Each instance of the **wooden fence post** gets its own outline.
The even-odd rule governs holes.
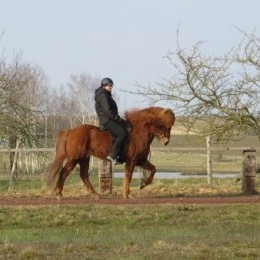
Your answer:
[[[256,155],[255,157],[256,150],[254,149],[245,149],[247,150],[243,150],[242,157],[243,155],[243,165],[242,174],[243,172],[242,181],[242,193],[247,194],[245,195],[255,194],[256,192],[255,188],[256,168]]]
[[[112,193],[112,165],[110,161],[106,160],[99,160],[99,171],[98,169],[99,175],[99,185],[100,193]]]
[[[18,149],[20,145],[21,142],[18,138],[16,141],[16,149],[14,153],[13,164],[11,166],[11,171],[9,183],[9,187],[8,190],[11,190],[13,183],[14,176],[16,169],[17,171],[16,166],[18,154]]]
[[[211,152],[210,148],[211,140],[210,136],[208,136],[206,137],[207,151],[207,174],[208,184],[211,185],[212,183],[212,167],[211,156]]]

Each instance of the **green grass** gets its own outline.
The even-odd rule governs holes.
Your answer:
[[[197,174],[206,174],[207,163],[207,159],[206,152],[196,152],[198,153],[190,152],[163,152],[153,151],[151,157],[150,161],[155,165],[158,172],[180,172],[186,175],[188,174],[192,175]],[[230,155],[227,151],[220,159],[218,154],[216,152],[212,154],[212,169],[213,173],[240,173],[242,168],[242,159],[241,155]],[[123,166],[116,166],[115,171],[123,171]]]
[[[138,206],[134,205],[106,206],[97,205],[65,206],[20,206],[16,207],[0,206],[0,259],[138,259],[260,259],[260,222],[259,205],[190,205],[174,205]],[[212,185],[208,185],[205,178],[193,179],[156,180],[143,190],[139,190],[140,179],[133,179],[131,183],[131,191],[135,198],[143,198],[190,197],[197,196],[205,197],[224,196],[241,196],[241,182],[236,182],[235,178],[221,179],[213,179]],[[179,171],[189,173],[205,173],[206,163],[206,154],[202,152],[163,153],[157,152],[152,154],[152,161],[159,171]],[[42,197],[49,198],[54,196],[51,192],[44,189],[44,174],[31,174],[19,173],[19,179],[15,181],[11,191],[8,191],[9,181],[9,175],[0,172],[0,198],[35,197]],[[241,152],[232,151],[222,154],[212,153],[213,172],[240,172],[242,167]],[[74,170],[65,182],[64,191],[64,197],[85,197],[85,190],[79,176],[78,170]],[[171,146],[205,146],[204,139],[193,137],[189,138],[172,136]],[[113,192],[108,197],[121,198],[122,179],[113,179]],[[244,146],[254,146],[259,143],[253,138],[248,139],[231,145]],[[90,180],[98,192],[98,178],[95,174]],[[260,192],[260,178],[257,176],[257,191]],[[123,166],[117,166],[114,170],[121,171]],[[96,164],[93,171],[97,173]]]
[[[260,232],[260,218],[258,205],[197,205],[129,206],[112,206],[87,205],[83,206],[4,207],[0,208],[0,222],[1,226],[0,243],[0,258],[5,259],[70,259],[74,258],[85,259],[187,259],[255,259],[260,257]]]
[[[136,205],[68,205],[40,206],[0,206],[0,259],[152,259],[260,259],[260,222],[259,205],[197,205],[193,204],[185,205]],[[214,179],[212,185],[207,185],[206,179],[156,180],[143,190],[139,190],[140,179],[133,179],[131,189],[134,196],[138,198],[177,197],[186,197],[199,196],[203,197],[226,196],[241,196],[241,183],[236,182],[234,178],[222,179]],[[7,191],[8,181],[4,178],[0,178],[0,198],[44,197],[49,198],[55,196],[44,189],[43,176],[36,175],[29,178],[25,176],[14,182],[13,191]],[[77,171],[67,178],[64,189],[64,197],[85,197],[85,189]],[[121,198],[122,179],[113,179],[113,194],[106,197]],[[98,192],[98,176],[91,176],[91,181]],[[257,176],[257,186],[259,192],[260,180]]]
[[[147,186],[144,190],[140,190],[140,179],[132,179],[130,189],[133,196],[137,198],[171,197],[190,196],[240,196],[242,183],[237,181],[235,176],[230,178],[213,178],[211,186],[210,184],[209,186],[206,178],[174,179],[154,179],[152,184]],[[40,175],[30,176],[30,178],[21,175],[19,179],[14,181],[11,190],[8,189],[9,183],[8,176],[0,176],[0,199],[3,197],[45,197],[49,198],[54,196],[50,190],[45,187],[44,176]],[[86,189],[82,182],[78,171],[74,171],[66,179],[63,192],[64,196],[69,197],[82,197],[86,196]],[[122,194],[122,187],[123,179],[117,179],[113,178],[113,186],[112,197],[121,198]],[[97,175],[91,175],[90,180],[96,191],[99,191],[99,179]],[[260,193],[260,176],[256,175],[256,190]]]
[[[137,198],[171,197],[190,196],[241,196],[241,182],[237,182],[235,178],[227,178],[213,179],[212,185],[208,185],[206,178],[195,178],[193,179],[154,179],[153,183],[142,190],[140,190],[140,179],[133,179],[131,183],[130,188],[132,195]],[[15,181],[11,190],[8,190],[9,180],[5,179],[0,179],[0,199],[3,197],[45,197],[49,198],[54,196],[49,189],[45,189],[45,182],[41,176],[35,176],[30,179],[24,178]],[[78,173],[73,173],[66,179],[63,192],[65,197],[86,197],[86,190],[80,178]],[[122,179],[113,179],[113,191],[111,196],[117,198],[121,198],[122,194]],[[99,187],[98,176],[94,175],[90,177],[90,179],[96,191],[99,191]],[[260,177],[257,175],[256,182],[257,191],[260,191]]]

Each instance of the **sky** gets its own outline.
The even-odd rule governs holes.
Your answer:
[[[168,52],[176,50],[176,32],[179,27],[179,40],[182,47],[191,48],[197,42],[201,40],[205,41],[205,51],[211,53],[222,53],[242,39],[242,35],[234,26],[248,32],[256,31],[259,36],[260,18],[260,0],[255,0],[0,0],[0,32],[3,36],[0,42],[0,51],[4,49],[9,56],[22,51],[23,60],[41,67],[49,79],[50,85],[54,88],[58,88],[62,85],[66,86],[70,79],[70,75],[75,74],[87,73],[98,78],[108,77],[112,78],[115,84],[114,91],[119,98],[118,105],[121,111],[132,108],[146,106],[142,98],[124,92],[119,89],[132,90],[136,88],[136,83],[143,85],[152,85],[164,78],[168,78],[173,75],[171,66],[164,57]]]

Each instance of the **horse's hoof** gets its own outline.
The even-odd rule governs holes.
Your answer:
[[[128,199],[135,199],[135,197],[133,195],[129,194],[128,197]]]
[[[100,199],[100,195],[98,193],[94,193],[90,195],[90,198],[95,200],[99,200]]]
[[[140,184],[140,189],[142,189],[147,186],[147,185],[144,180],[143,178]]]
[[[47,186],[46,184],[44,185],[43,185],[41,190],[44,192],[46,191],[50,191],[50,186]]]
[[[134,196],[131,194],[126,194],[128,195],[124,194],[123,195],[123,199],[134,199]]]
[[[63,200],[62,199],[62,194],[56,194],[56,199],[59,201]]]
[[[53,195],[53,189],[52,191],[51,187],[49,187],[45,185],[44,185],[41,190],[41,193],[51,195]]]

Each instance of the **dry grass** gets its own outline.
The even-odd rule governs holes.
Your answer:
[[[0,208],[1,223],[0,246],[0,259],[71,259],[75,258],[84,259],[186,259],[258,259],[260,255],[259,249],[260,245],[260,236],[258,231],[260,227],[259,205],[174,205],[140,206],[132,205],[122,206],[84,205],[80,206],[65,206],[9,207]]]
[[[144,189],[140,190],[140,179],[134,179],[132,180],[130,188],[133,196],[137,198],[175,197],[184,196],[235,196],[241,194],[241,182],[239,182],[234,178],[213,179],[212,185],[207,185],[207,179],[203,178],[193,178],[189,179],[155,179],[152,184],[148,186]],[[21,179],[15,182],[12,190],[8,191],[8,180],[0,180],[0,197],[28,197],[26,198],[35,197],[53,198],[54,196],[52,188],[46,188],[42,177],[36,176],[30,179]],[[81,180],[77,172],[68,177],[64,186],[64,197],[77,197],[81,198],[87,195],[86,189]],[[113,179],[113,190],[111,195],[104,195],[105,197],[122,198],[122,179]],[[91,175],[91,181],[96,191],[99,191],[98,176]],[[260,177],[257,176],[257,181],[256,185],[259,192],[260,182]]]

